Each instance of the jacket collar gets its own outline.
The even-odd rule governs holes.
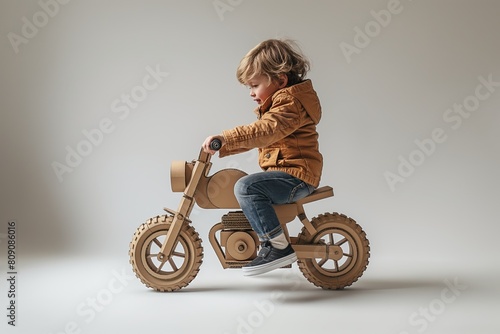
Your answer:
[[[259,116],[266,112],[271,108],[274,98],[279,94],[284,92],[293,95],[298,92],[305,90],[312,89],[312,83],[310,79],[306,79],[306,80],[294,85],[280,89],[270,96],[258,107],[253,111]]]

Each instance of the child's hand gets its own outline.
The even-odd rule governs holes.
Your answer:
[[[222,146],[224,146],[225,142],[224,137],[220,135],[215,135],[207,137],[202,145],[203,151],[212,155],[216,153],[217,152],[210,147],[210,143],[215,139],[217,139],[221,141]]]

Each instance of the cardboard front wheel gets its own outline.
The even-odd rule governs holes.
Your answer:
[[[187,224],[183,225],[171,256],[161,261],[158,258],[158,254],[164,242],[172,221],[172,217],[168,216],[160,216],[150,219],[138,228],[130,245],[130,262],[137,277],[147,286],[159,291],[176,291],[188,285],[196,276],[202,263],[203,251],[201,240],[193,227]]]
[[[308,281],[319,287],[326,289],[341,289],[354,283],[363,273],[368,265],[370,248],[369,243],[365,233],[359,225],[352,219],[337,213],[327,213],[312,219],[311,223],[315,228],[317,232],[312,235],[304,227],[298,237],[298,244],[319,244],[328,245],[328,250],[327,254],[318,254],[312,258],[298,258],[298,264],[299,268]]]

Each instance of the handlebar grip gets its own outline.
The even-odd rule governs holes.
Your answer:
[[[210,142],[210,148],[215,151],[219,151],[222,146],[222,141],[216,138]]]

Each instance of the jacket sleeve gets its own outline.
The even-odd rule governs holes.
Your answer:
[[[227,144],[226,143],[219,151],[219,156],[220,158],[236,154],[246,152],[252,149],[250,148],[240,148],[229,150],[228,151]]]
[[[229,130],[224,130],[222,134],[226,143],[220,153],[220,157],[246,151],[258,147],[266,147],[286,137],[300,127],[300,104],[293,96],[286,94],[280,94],[273,98],[273,103],[271,107],[268,111],[263,113],[260,119],[248,125],[239,126]]]

